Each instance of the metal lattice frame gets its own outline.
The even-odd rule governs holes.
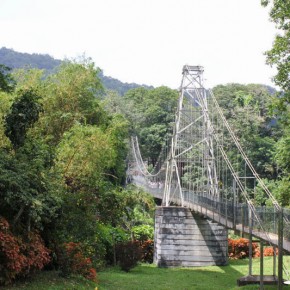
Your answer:
[[[163,204],[169,207],[171,200],[171,196],[178,192],[181,200],[181,205],[183,206],[182,176],[184,175],[185,167],[188,166],[189,158],[188,154],[197,147],[200,154],[199,163],[200,171],[202,176],[198,176],[198,180],[206,180],[198,188],[199,194],[201,193],[215,197],[219,197],[217,176],[213,144],[213,132],[211,122],[209,115],[207,100],[207,94],[206,90],[203,86],[203,67],[199,66],[191,66],[185,65],[183,68],[183,74],[179,98],[174,131],[172,141],[172,145],[170,157],[167,163],[166,179],[165,182]]]

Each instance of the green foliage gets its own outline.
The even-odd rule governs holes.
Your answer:
[[[133,234],[135,239],[139,241],[141,241],[152,240],[154,236],[154,229],[153,225],[143,224],[135,226],[132,229]]]
[[[273,103],[272,109],[279,117],[283,121],[285,125],[289,126],[289,114],[290,110],[289,106],[290,98],[290,83],[289,79],[290,65],[290,52],[289,48],[290,30],[289,22],[290,18],[290,5],[289,1],[277,0],[262,0],[261,2],[263,6],[271,5],[270,16],[271,20],[275,23],[277,28],[279,29],[279,33],[276,35],[275,40],[273,44],[272,49],[266,52],[268,64],[277,68],[277,73],[273,79],[276,85],[280,87],[283,90],[277,96]]]
[[[23,146],[25,141],[27,132],[39,118],[39,114],[42,110],[41,105],[36,100],[40,98],[34,91],[30,90],[31,91],[24,91],[19,93],[19,97],[13,102],[10,113],[5,117],[5,134],[10,140],[13,145],[14,149],[18,149],[19,147]]]
[[[290,196],[289,189],[290,185],[289,178],[290,174],[289,159],[289,145],[290,107],[290,82],[289,78],[290,68],[290,52],[289,48],[290,30],[289,19],[290,21],[290,5],[289,1],[277,0],[262,0],[261,2],[263,6],[270,6],[270,17],[272,22],[274,22],[279,30],[276,36],[271,49],[266,52],[267,62],[270,66],[276,66],[277,72],[273,79],[275,84],[283,90],[277,94],[275,99],[273,99],[271,106],[272,113],[276,115],[278,119],[284,128],[283,137],[278,142],[276,146],[275,158],[280,169],[279,176],[277,183],[280,192],[277,194],[278,198],[283,205],[290,205]]]
[[[113,166],[115,163],[116,154],[113,146],[111,143],[110,136],[97,127],[89,125],[85,126],[77,124],[65,133],[56,151],[56,170],[61,173],[67,184],[71,189],[73,191],[82,189],[82,187],[88,186],[92,188],[98,186],[102,179],[107,169]]]
[[[137,237],[134,236],[134,227],[144,225],[153,226],[153,211],[155,208],[153,197],[149,194],[140,189],[133,186],[132,187],[128,186],[126,189],[121,191],[120,194],[122,202],[122,216],[120,221],[124,228],[128,230],[131,235],[131,239],[133,240]]]
[[[106,135],[110,136],[110,141],[114,149],[115,154],[114,163],[110,168],[108,172],[107,176],[112,183],[117,184],[125,184],[126,174],[126,164],[125,162],[127,158],[128,154],[128,150],[127,141],[129,137],[129,123],[122,114],[113,114],[110,119],[108,126],[105,131]]]
[[[290,177],[285,175],[276,182],[277,185],[273,192],[275,196],[275,197],[281,205],[281,206],[285,207],[289,207],[290,203]]]
[[[2,64],[0,64],[0,93],[1,91],[5,92],[10,93],[14,90],[15,84],[15,82],[13,78],[10,73],[11,70],[12,69]]]
[[[43,70],[30,68],[28,69],[15,69],[12,74],[17,84],[16,89],[15,87],[16,92],[27,91],[31,91],[37,92],[40,96],[45,97],[46,94],[43,90],[44,86],[44,82],[43,81],[45,72]]]
[[[43,165],[38,162],[37,152],[35,150],[35,158],[27,159],[26,156],[20,153],[14,156],[2,150],[0,153],[0,186],[1,190],[0,197],[1,201],[0,206],[1,213],[16,225],[16,223],[24,223],[29,228],[35,226],[39,228],[42,228],[44,224],[49,222],[56,217],[56,212],[60,204],[60,200],[53,192],[53,186],[49,184],[49,177],[44,170]]]
[[[290,205],[290,191],[289,184],[290,182],[289,177],[285,176],[282,177],[275,180],[262,179],[264,183],[282,207],[286,207]],[[272,203],[262,188],[260,184],[259,183],[255,189],[255,195],[254,199],[256,204],[258,205],[265,206],[272,206]]]
[[[277,141],[276,147],[275,158],[278,165],[284,172],[286,172],[290,173],[290,153],[289,155],[290,149],[290,139],[289,130],[288,134],[286,131],[284,136]]]
[[[10,146],[11,146],[10,140],[9,139],[5,134],[5,121],[4,117],[8,114],[9,111],[14,98],[11,94],[0,92],[0,148],[6,148]]]
[[[232,84],[216,86],[213,91],[230,125],[234,131],[246,153],[257,171],[262,177],[266,177],[272,179],[277,177],[277,168],[273,158],[276,140],[280,133],[280,128],[276,125],[276,120],[271,118],[269,112],[269,105],[272,99],[267,87],[260,85],[251,84],[251,85]],[[230,154],[236,155],[236,149],[233,147],[228,150]],[[223,132],[225,140],[229,137],[226,130]]]
[[[102,91],[102,84],[97,76],[99,69],[94,67],[94,64],[89,60],[80,60],[82,61],[69,62],[69,61],[62,63],[55,74],[49,76],[45,81],[44,91],[45,97],[42,102],[45,114],[42,115],[40,119],[40,127],[45,138],[54,146],[60,141],[64,133],[74,126],[76,123],[95,125],[99,125],[105,123],[105,114],[99,106],[96,95]]]
[[[124,111],[132,126],[132,134],[136,134],[139,138],[143,158],[147,159],[151,165],[155,165],[162,147],[165,143],[166,137],[171,134],[172,128],[172,124],[174,121],[174,115],[177,103],[178,96],[178,92],[165,87],[159,87],[159,88],[148,90],[141,88],[134,89],[127,92],[124,97],[126,103]]]

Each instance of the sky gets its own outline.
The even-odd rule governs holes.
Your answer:
[[[277,31],[269,19],[269,9],[261,6],[259,0],[0,0],[0,47],[10,48],[20,52],[48,54],[55,58],[75,58],[82,55],[92,58],[95,64],[102,69],[105,75],[113,77],[125,82],[159,86],[164,85],[174,89],[180,87],[183,64],[204,66],[205,87],[235,82],[244,84],[259,83],[274,86],[271,80],[276,71],[266,64],[265,51],[271,48]]]

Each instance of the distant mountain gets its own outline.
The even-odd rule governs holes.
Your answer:
[[[16,68],[30,67],[35,68],[44,69],[50,72],[54,69],[61,64],[62,60],[56,59],[47,54],[41,54],[33,53],[33,54],[17,52],[12,49],[9,49],[3,46],[0,50],[0,64],[3,64],[13,69]],[[99,76],[105,88],[111,90],[117,91],[120,95],[124,95],[128,90],[135,88],[142,87],[149,88],[149,89],[154,87],[150,86],[133,83],[124,83],[116,79],[109,76],[106,76],[101,72]]]
[[[40,54],[32,53],[34,54],[16,52],[14,50],[3,47],[0,50],[0,63],[5,65],[11,68],[22,68],[26,66],[31,66],[29,67],[43,69],[51,71],[52,70],[56,67],[60,65],[61,61],[62,60],[59,60],[55,59],[47,54]]]

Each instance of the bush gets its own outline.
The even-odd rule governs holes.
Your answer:
[[[138,241],[130,241],[128,242],[120,243],[116,245],[117,257],[117,259],[122,270],[126,272],[128,272],[137,265],[138,262],[141,261],[142,255],[140,244]]]
[[[92,281],[96,281],[97,275],[96,270],[93,268],[91,258],[85,258],[83,252],[82,248],[80,243],[69,242],[64,244],[62,254],[60,254],[59,261],[61,273],[64,277],[68,277],[72,274],[80,275]]]
[[[0,217],[0,284],[9,284],[15,279],[20,276],[26,276],[31,273],[37,270],[41,270],[44,266],[50,262],[49,250],[45,247],[43,241],[38,233],[34,232],[29,233],[28,236],[27,242],[24,242],[22,238],[17,236],[13,235],[9,229],[9,223],[2,217]]]
[[[148,241],[144,241],[140,242],[141,249],[142,253],[141,261],[145,263],[153,263],[154,251],[154,241],[152,240],[146,240]]]
[[[237,239],[228,239],[228,248],[229,258],[232,259],[241,259],[245,258],[249,256],[249,240],[244,238],[241,238]],[[252,246],[252,256],[255,257],[257,252],[257,247],[258,247],[257,243],[253,243]]]
[[[273,256],[274,254],[274,252],[273,247],[265,247],[263,253],[263,254],[265,257],[268,256]],[[260,257],[260,248],[257,248],[256,252],[255,253],[255,257]],[[276,247],[276,255],[278,255],[278,250]]]

